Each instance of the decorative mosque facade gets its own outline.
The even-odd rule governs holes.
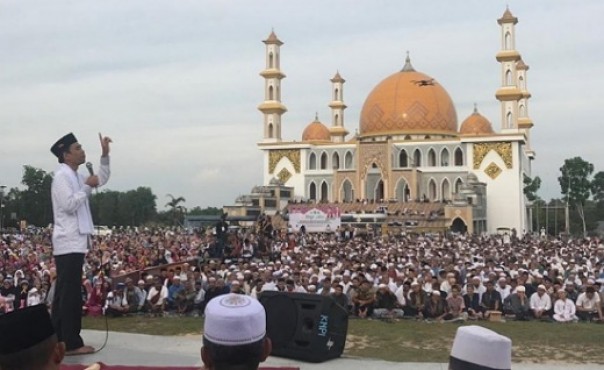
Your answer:
[[[330,124],[325,124],[316,119],[305,128],[299,140],[284,140],[281,135],[282,119],[287,110],[281,99],[281,82],[285,77],[280,64],[282,43],[273,31],[264,42],[266,46],[266,68],[260,74],[264,79],[265,100],[257,107],[263,114],[263,139],[258,145],[263,154],[263,170],[264,186],[280,185],[293,191],[293,197],[306,201],[338,203],[363,202],[380,203],[439,202],[443,204],[448,227],[461,220],[471,232],[496,232],[498,228],[514,228],[520,232],[530,230],[531,216],[523,189],[524,176],[531,176],[531,163],[535,155],[530,143],[530,133],[533,123],[528,114],[528,102],[531,95],[527,89],[528,67],[515,47],[517,18],[507,9],[497,21],[501,29],[501,49],[495,56],[501,67],[501,86],[496,90],[495,97],[500,103],[500,129],[496,131],[490,121],[478,112],[477,108],[459,125],[455,105],[446,90],[436,79],[415,69],[408,55],[403,68],[380,81],[368,95],[361,110],[358,131],[355,135],[349,135],[344,114],[347,107],[344,99],[345,79],[338,73],[331,79]]]

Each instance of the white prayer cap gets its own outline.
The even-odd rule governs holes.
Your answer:
[[[519,292],[526,292],[526,288],[524,286],[520,285],[518,287],[517,285],[516,291]]]
[[[466,326],[458,328],[454,341],[449,362],[449,368],[452,370],[460,370],[469,368],[490,370],[495,369],[507,370],[511,368],[511,351],[512,343],[510,339],[491,330],[478,326]]]
[[[264,307],[256,300],[248,296],[230,293],[232,294],[223,295],[216,297],[209,302],[205,310],[204,333],[203,335],[206,340],[216,344],[228,346],[235,346],[253,343],[258,341],[264,338],[266,333],[266,315]]]

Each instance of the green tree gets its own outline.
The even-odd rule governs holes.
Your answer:
[[[111,226],[140,226],[153,220],[156,216],[156,197],[148,187],[140,187],[135,190],[131,190],[124,192],[107,190],[92,195],[91,206],[95,224]]]
[[[587,231],[584,208],[587,201],[590,197],[592,188],[592,183],[591,176],[594,170],[594,166],[580,157],[573,157],[575,158],[566,159],[563,166],[560,168],[561,176],[557,178],[561,187],[561,191],[564,196],[564,200],[568,203],[574,206],[581,219],[583,228],[583,235],[587,237]]]
[[[525,195],[529,201],[533,202],[539,198],[537,193],[540,188],[541,184],[541,179],[537,176],[532,178],[524,174],[523,180],[524,186],[523,190]]]
[[[182,224],[183,218],[186,213],[186,208],[180,203],[184,203],[186,200],[183,196],[175,197],[170,194],[166,195],[171,199],[167,204],[166,202],[166,207],[170,208],[169,212],[171,213],[173,220],[173,224],[176,225]]]
[[[52,175],[40,169],[25,164],[21,183],[26,187],[20,194],[20,201],[22,206],[20,218],[25,220],[30,224],[38,226],[45,226],[52,222],[52,210],[51,193]]]
[[[220,215],[222,214],[222,210],[221,208],[213,207],[209,207],[202,209],[201,207],[197,206],[187,212],[188,215],[193,215],[197,216],[204,215]]]
[[[600,171],[594,175],[593,179],[591,183],[591,191],[596,202],[604,202],[604,171]]]

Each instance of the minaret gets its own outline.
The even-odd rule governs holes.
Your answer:
[[[285,106],[281,103],[281,79],[287,77],[280,71],[280,46],[284,44],[277,37],[273,30],[265,41],[262,42],[266,44],[266,67],[260,74],[265,80],[265,101],[257,107],[264,114],[264,138],[263,142],[278,142],[282,140],[281,135],[281,115],[287,111]]]
[[[345,136],[349,133],[344,127],[344,111],[347,107],[343,101],[343,85],[345,81],[340,75],[338,71],[330,81],[332,82],[332,100],[329,105],[331,109],[332,120],[332,124],[329,130],[331,135],[332,142],[336,142],[340,143],[345,141]]]
[[[522,58],[516,63],[516,68],[518,76],[518,86],[522,94],[522,96],[518,104],[518,129],[526,133],[527,141],[527,151],[530,157],[534,157],[535,153],[531,148],[530,137],[530,131],[534,124],[529,116],[528,105],[528,101],[531,95],[527,88],[527,71],[529,70],[529,66],[525,64]]]
[[[501,86],[496,93],[496,97],[501,103],[501,123],[502,130],[518,130],[518,102],[522,97],[522,93],[518,87],[517,62],[522,59],[515,47],[515,33],[514,26],[518,23],[518,19],[514,17],[507,7],[502,17],[496,21],[501,27],[501,50],[497,53],[496,58],[501,64]]]

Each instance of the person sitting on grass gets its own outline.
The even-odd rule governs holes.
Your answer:
[[[427,299],[425,291],[421,287],[419,283],[415,281],[416,282],[411,283],[411,291],[409,294],[409,298],[407,306],[407,310],[404,312],[409,316],[414,317],[419,320],[423,319],[423,312],[425,308],[425,304]]]
[[[354,309],[355,315],[361,318],[371,317],[373,313],[373,308],[375,300],[375,293],[369,281],[364,280],[361,284],[358,290],[352,299],[354,305]]]
[[[396,319],[401,318],[405,315],[403,309],[399,306],[398,301],[394,293],[390,290],[386,284],[380,284],[376,293],[375,294],[375,299],[373,315],[375,318],[382,319]]]
[[[593,286],[590,286],[585,289],[585,292],[581,293],[578,297],[576,303],[576,314],[581,320],[586,321],[592,321],[596,320],[600,321],[604,321],[603,311],[602,306],[602,302],[600,301],[600,297]]]
[[[495,289],[493,281],[486,281],[486,291],[482,294],[481,304],[485,312],[485,317],[488,317],[490,311],[502,311],[502,307],[501,296],[499,292]]]
[[[166,300],[168,296],[168,289],[164,286],[161,278],[157,277],[154,281],[154,285],[151,287],[147,296],[147,300],[149,304],[149,314],[156,316],[163,316],[165,308]]]
[[[463,320],[467,319],[467,314],[465,311],[465,305],[463,297],[460,295],[461,287],[457,284],[451,285],[451,295],[446,299],[448,315],[445,316],[445,320]]]
[[[435,289],[432,293],[430,299],[427,300],[423,315],[424,318],[428,321],[437,321],[441,322],[444,321],[447,314],[447,306],[445,300],[443,300],[440,291]]]
[[[466,294],[463,295],[465,308],[468,315],[468,319],[473,320],[481,319],[483,317],[482,308],[480,304],[480,298],[479,294],[475,290],[475,286],[469,283],[466,287]]]
[[[537,292],[533,293],[530,298],[530,305],[533,317],[537,319],[549,319],[549,311],[551,310],[552,306],[551,300],[550,296],[546,293],[546,289],[544,285],[539,285],[537,288]]]
[[[567,298],[567,294],[565,290],[560,290],[558,293],[559,298],[556,301],[554,305],[554,313],[553,317],[555,321],[564,323],[569,322],[575,322],[579,320],[575,314],[576,310],[575,305],[573,301]]]
[[[509,314],[514,316],[515,319],[519,321],[527,321],[530,319],[531,311],[530,302],[526,294],[526,288],[521,285],[516,288],[516,292],[510,295],[506,300],[506,307],[509,307]]]

